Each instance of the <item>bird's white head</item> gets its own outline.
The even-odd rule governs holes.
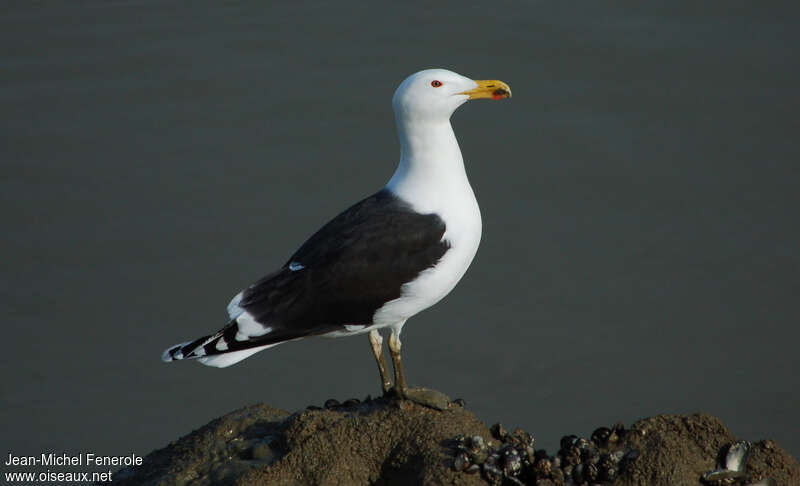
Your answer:
[[[496,80],[473,80],[448,70],[440,69],[429,69],[415,73],[404,80],[397,89],[393,97],[393,108],[398,121],[447,121],[455,110],[462,104],[471,99],[487,98],[496,100],[511,97],[511,90],[506,83]]]

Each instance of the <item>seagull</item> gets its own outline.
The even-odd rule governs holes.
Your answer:
[[[282,266],[237,294],[227,307],[229,322],[218,332],[170,347],[162,354],[162,361],[194,359],[208,366],[227,367],[258,352],[288,341],[314,336],[337,337],[367,334],[379,370],[383,394],[423,402],[422,396],[407,386],[401,359],[401,330],[408,319],[441,300],[452,290],[466,272],[478,249],[482,228],[480,210],[466,174],[462,155],[449,119],[456,109],[469,100],[511,98],[509,85],[499,80],[474,80],[445,69],[427,69],[411,75],[399,85],[392,100],[401,152],[399,164],[389,182],[380,190],[343,211],[311,236]],[[379,330],[389,328],[388,345],[394,372],[394,387],[384,357],[383,338]]]

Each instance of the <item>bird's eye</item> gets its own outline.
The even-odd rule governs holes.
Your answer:
[[[437,88],[442,86],[442,82],[439,81],[439,80],[435,80],[431,82],[431,86]]]

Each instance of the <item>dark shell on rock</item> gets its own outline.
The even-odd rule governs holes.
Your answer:
[[[603,482],[612,482],[616,479],[618,475],[618,471],[615,467],[611,467],[606,469],[601,470],[600,475],[599,473],[598,479]]]
[[[594,482],[599,476],[599,469],[597,465],[592,463],[586,463],[585,466],[584,474],[587,481]]]
[[[575,441],[574,446],[577,447],[580,451],[584,451],[590,447],[590,442],[584,438],[579,438]]]
[[[564,470],[563,472],[561,468],[553,467],[552,472],[551,470],[550,476],[556,484],[563,484],[565,480],[565,475]]]
[[[519,454],[516,449],[512,448],[506,448],[503,452],[501,457],[503,469],[506,474],[515,475],[519,473],[522,468],[522,461]]]
[[[502,471],[495,466],[491,464],[485,463],[482,467],[483,474],[486,479],[492,484],[501,485],[504,476]]]
[[[568,435],[563,437],[560,441],[560,445],[561,449],[565,451],[570,449],[575,443],[577,441],[578,437],[574,435]]]
[[[515,477],[511,476],[506,476],[503,485],[509,484],[514,485],[521,486],[525,486],[525,483],[521,481]]]
[[[573,468],[572,475],[573,479],[575,483],[580,484],[584,482],[585,478],[584,474],[585,468],[583,464],[578,464]]]
[[[596,464],[599,460],[600,453],[598,449],[592,443],[588,448],[581,450],[581,457],[583,462]]]
[[[509,442],[516,443],[527,446],[530,445],[532,446],[534,442],[534,439],[532,435],[526,431],[520,428],[516,428],[509,438]]]
[[[549,476],[553,468],[553,464],[549,459],[544,458],[537,461],[534,466],[534,470],[538,478],[539,477],[544,477]]]
[[[469,441],[468,445],[472,450],[477,451],[481,451],[485,452],[487,450],[487,446],[485,441],[482,436],[478,435],[474,435],[476,436],[471,437]]]
[[[617,450],[609,455],[610,458],[614,464],[618,464],[622,459],[625,455],[626,451],[622,450]]]
[[[609,437],[611,436],[611,429],[604,427],[600,427],[593,432],[591,436],[591,440],[599,447],[603,447],[607,446]]]
[[[484,439],[481,436],[477,435],[466,440],[466,453],[472,463],[477,464],[481,464],[485,462],[489,453],[489,449]]]
[[[567,465],[571,465],[573,466],[579,464],[581,461],[580,451],[576,448],[572,448],[563,455],[563,462]]]
[[[453,466],[454,470],[458,471],[462,471],[467,468],[469,464],[469,460],[464,452],[459,452],[455,457]]]
[[[493,437],[498,440],[502,441],[506,438],[507,433],[504,427],[501,423],[496,423],[491,426],[490,432],[491,431]]]

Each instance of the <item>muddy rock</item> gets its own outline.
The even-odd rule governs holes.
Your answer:
[[[734,441],[735,437],[719,419],[710,415],[696,414],[694,415],[662,415],[637,421],[624,436],[624,442],[630,447],[642,452],[638,458],[632,462],[619,479],[618,484],[626,486],[660,484],[700,484],[699,479],[705,472],[715,469],[719,452],[724,446]],[[695,478],[694,483],[686,483],[687,478]]]
[[[151,486],[231,484],[233,480],[250,468],[269,465],[277,456],[264,454],[264,444],[271,444],[289,413],[263,404],[259,404],[237,410],[217,419],[160,449],[152,452],[145,457],[142,466],[122,469],[113,476],[113,485],[147,485]]]
[[[611,484],[624,486],[703,485],[701,478],[710,471],[724,469],[726,452],[738,440],[719,419],[709,415],[662,415],[638,421],[628,428],[621,424],[598,428],[590,439],[569,435],[562,439],[562,449],[551,454],[536,448],[533,434],[519,429],[509,432],[499,423],[489,428],[459,402],[437,410],[405,401],[381,398],[373,400],[328,401],[324,407],[312,407],[292,414],[261,404],[234,411],[146,456],[142,466],[124,469],[116,473],[113,484],[158,486],[175,485],[406,485],[574,485]],[[736,482],[724,483],[744,486],[750,484],[800,485],[800,464],[774,441],[748,442],[748,453]]]
[[[461,473],[452,469],[456,437],[462,434],[490,436],[485,425],[470,412],[455,404],[441,411],[404,401],[377,399],[367,401],[349,400],[340,405],[331,403],[327,408],[315,407],[292,414],[264,405],[253,405],[228,414],[146,456],[142,466],[123,469],[114,476],[114,485],[164,486],[169,485],[369,485],[446,484],[485,485],[480,476]]]
[[[702,485],[700,479],[705,473],[723,467],[723,458],[729,447],[738,438],[717,418],[707,414],[661,415],[637,421],[624,435],[623,443],[625,447],[640,451],[639,457],[629,463],[615,484],[622,486],[671,485]],[[775,485],[800,485],[800,463],[773,441],[767,440],[753,444],[743,466],[741,481],[726,483],[733,485],[748,485],[771,479]]]

